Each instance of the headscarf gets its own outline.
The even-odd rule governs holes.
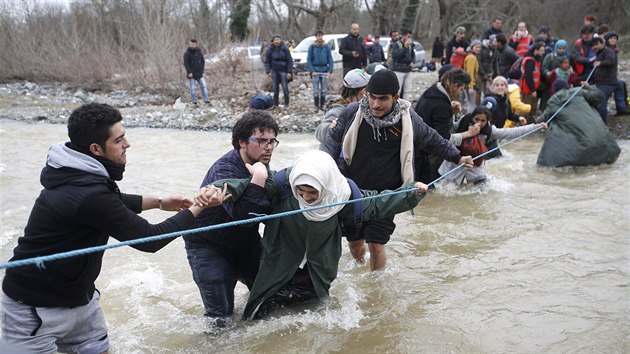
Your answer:
[[[330,155],[322,151],[317,150],[313,150],[305,153],[295,162],[289,176],[289,180],[294,197],[297,199],[301,209],[348,201],[351,195],[351,190],[347,180],[340,172],[335,162]],[[345,205],[334,206],[303,212],[304,217],[311,221],[325,221],[336,215]],[[316,189],[319,193],[319,198],[311,203],[307,203],[303,198],[298,195],[296,185],[308,185]]]
[[[564,55],[568,55],[569,51],[568,45],[566,41],[562,39],[559,39],[556,43],[554,49],[554,54],[558,55],[558,48],[560,47],[564,47],[565,49]]]

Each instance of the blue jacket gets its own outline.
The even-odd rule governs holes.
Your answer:
[[[307,62],[308,70],[311,72],[333,72],[333,64],[334,66],[331,50],[325,42],[321,45],[314,43],[308,48]]]
[[[410,72],[411,70],[410,64],[415,62],[415,52],[413,42],[409,48],[405,48],[403,44],[399,40],[392,50],[393,61],[392,68],[393,71],[404,72]]]
[[[291,54],[288,48],[283,43],[278,48],[272,44],[267,51],[266,56],[265,69],[266,73],[270,73],[272,70],[289,73],[292,72],[293,66],[293,62]]]

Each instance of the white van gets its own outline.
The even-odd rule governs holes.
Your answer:
[[[304,39],[293,49],[292,54],[294,65],[294,72],[308,72],[307,61],[308,50],[317,37],[311,36]],[[329,34],[323,36],[323,39],[331,49],[335,69],[341,69],[342,65],[342,56],[339,52],[339,47],[341,40],[349,34]]]

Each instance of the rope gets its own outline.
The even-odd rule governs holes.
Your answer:
[[[41,269],[45,269],[44,262],[57,260],[94,253],[125,246],[129,246],[182,236],[214,230],[229,227],[252,223],[260,222],[272,219],[284,217],[313,210],[317,210],[334,206],[344,205],[366,200],[376,199],[381,197],[411,192],[419,189],[417,188],[411,188],[356,199],[319,206],[267,215],[252,214],[256,217],[248,219],[240,220],[193,229],[185,230],[142,238],[124,241],[117,243],[91,247],[59,253],[55,254],[8,262],[0,263],[0,269],[14,268],[29,265],[35,265]],[[489,153],[514,142],[540,129],[536,129],[492,149],[483,154],[479,155],[472,159],[473,161],[482,157]],[[433,185],[466,164],[462,163],[427,185],[429,186]],[[548,123],[569,103],[582,88],[580,87],[551,117],[547,122]],[[589,74],[586,82],[590,78],[594,70]]]

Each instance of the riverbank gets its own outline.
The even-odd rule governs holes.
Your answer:
[[[255,91],[242,88],[229,91],[234,95],[227,95],[225,91],[220,95],[211,95],[211,105],[193,106],[186,96],[175,99],[164,95],[147,93],[141,86],[132,91],[122,90],[107,92],[88,92],[81,89],[74,89],[65,84],[38,84],[30,82],[15,82],[0,84],[0,119],[5,119],[37,123],[66,124],[68,117],[73,109],[82,104],[90,102],[107,103],[120,109],[127,127],[142,127],[213,131],[230,131],[241,115],[249,109],[249,98]],[[290,85],[291,95],[290,110],[274,109],[268,111],[278,122],[283,132],[307,133],[314,132],[323,117],[323,112],[313,112],[313,100],[308,77],[299,77]],[[630,116],[616,116],[614,107],[611,103],[608,125],[616,139],[630,139]],[[437,72],[414,73],[414,83],[417,93],[414,100],[433,83],[437,80]],[[630,78],[629,64],[625,61],[620,67],[621,76],[627,83]],[[330,82],[329,93],[337,93],[340,86],[339,78],[332,78]],[[267,89],[269,85],[260,85]],[[264,76],[259,81],[264,82]]]

